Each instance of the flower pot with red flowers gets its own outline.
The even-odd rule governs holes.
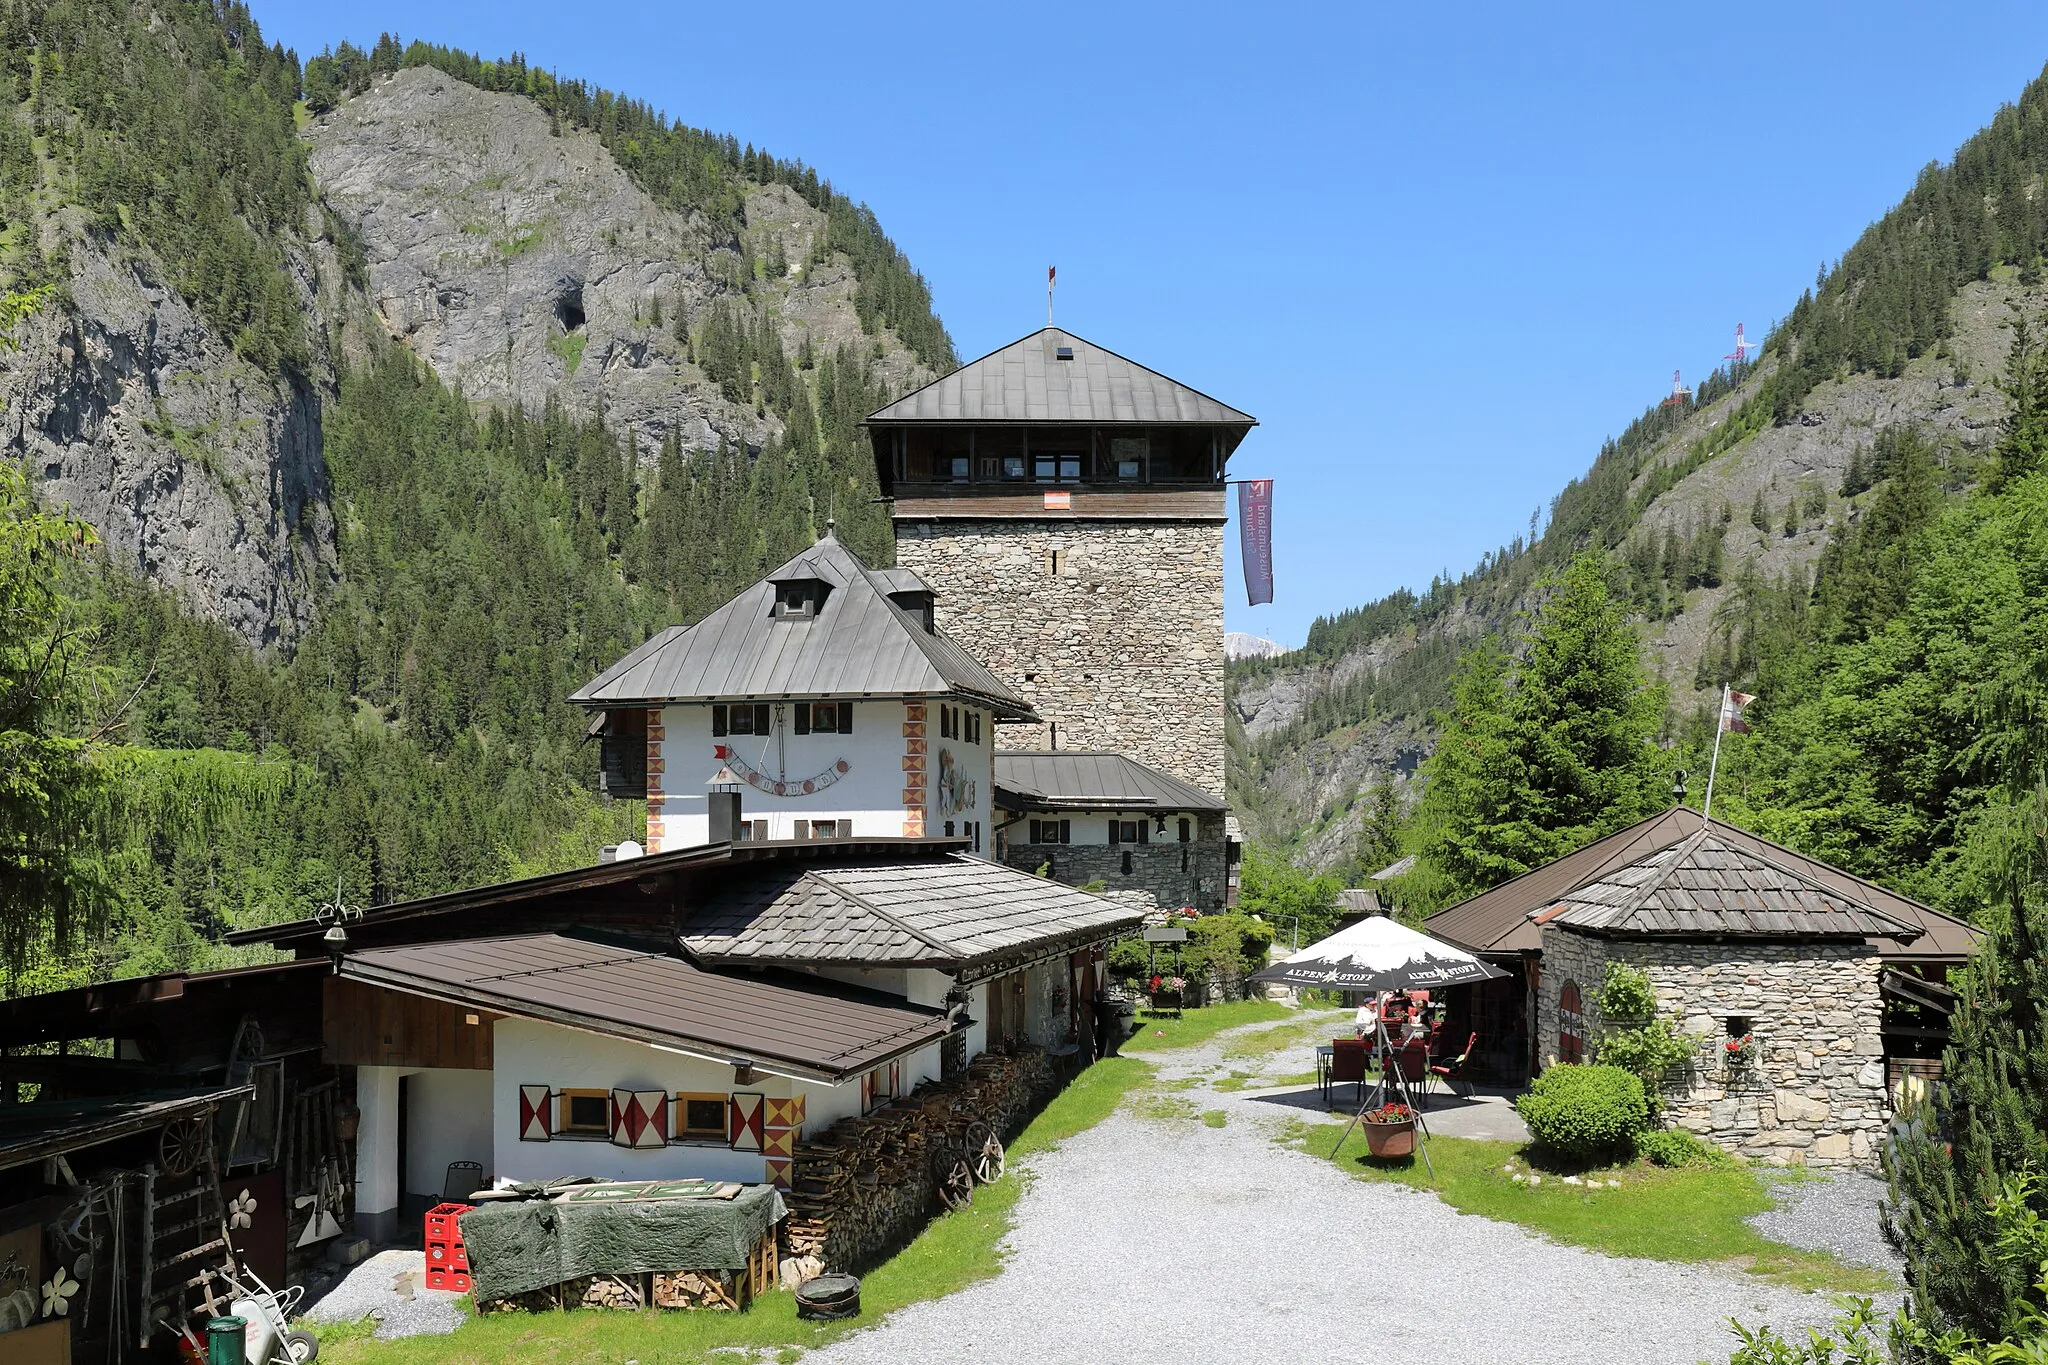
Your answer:
[[[1752,1034],[1745,1032],[1739,1036],[1729,1037],[1723,1043],[1724,1059],[1731,1072],[1743,1072],[1755,1066],[1760,1058],[1761,1046]]]
[[[1361,1116],[1361,1124],[1371,1155],[1376,1158],[1396,1158],[1414,1155],[1416,1122],[1413,1109],[1403,1103],[1388,1103]]]

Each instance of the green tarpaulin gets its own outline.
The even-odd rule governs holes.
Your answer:
[[[461,1215],[460,1225],[477,1300],[492,1300],[548,1287],[567,1280],[600,1273],[627,1274],[689,1270],[742,1270],[761,1239],[786,1213],[780,1193],[770,1185],[748,1185],[732,1198],[662,1197],[662,1190],[648,1190],[653,1196],[567,1202],[546,1197],[489,1202]]]

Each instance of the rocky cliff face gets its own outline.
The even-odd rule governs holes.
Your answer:
[[[1683,533],[1730,510],[1722,586],[1694,590],[1674,617],[1645,628],[1644,660],[1670,687],[1673,706],[1686,711],[1711,700],[1713,690],[1693,686],[1701,657],[1719,644],[1714,618],[1746,563],[1771,580],[1814,565],[1835,523],[1859,515],[1839,494],[1852,462],[1885,428],[1911,425],[1970,451],[1993,443],[2005,403],[1994,382],[2004,369],[2013,301],[2039,311],[2048,291],[2024,291],[2002,271],[2000,277],[1966,286],[1952,300],[1953,334],[1941,352],[1912,361],[1895,380],[1859,375],[1824,383],[1807,397],[1795,421],[1760,432],[1694,470],[1647,505],[1633,536],[1662,536],[1668,527]],[[1231,686],[1232,795],[1254,839],[1293,848],[1300,863],[1323,870],[1342,862],[1355,844],[1363,813],[1357,796],[1382,780],[1404,786],[1434,740],[1426,714],[1389,714],[1358,725],[1298,737],[1254,766],[1245,751],[1305,716],[1314,700],[1365,671],[1382,672],[1410,651],[1432,642],[1459,648],[1512,624],[1507,618],[1487,619],[1460,607],[1418,632],[1380,638],[1344,657],[1244,675]],[[1761,368],[1746,384],[1700,412],[1666,439],[1638,477],[1638,491],[1737,411],[1767,373]],[[1755,529],[1749,514],[1760,491],[1772,525]],[[1805,515],[1806,497],[1816,489],[1826,498],[1826,513]],[[1794,533],[1785,534],[1786,504],[1797,500],[1802,512]]]
[[[722,438],[756,447],[780,433],[776,416],[728,401],[691,360],[676,318],[701,318],[716,300],[740,301],[739,272],[747,259],[793,261],[786,275],[756,280],[743,307],[764,309],[791,355],[807,340],[823,353],[855,342],[899,391],[930,376],[894,337],[864,335],[853,305],[854,274],[843,254],[812,259],[824,217],[785,187],[749,185],[739,232],[654,204],[590,133],[551,131],[546,114],[524,97],[480,91],[429,67],[390,75],[306,128],[318,204],[288,253],[315,360],[307,376],[278,378],[247,363],[178,295],[149,251],[108,242],[57,211],[42,225],[47,250],[62,248],[70,272],[62,294],[20,329],[21,350],[0,360],[0,430],[50,506],[67,506],[94,526],[116,564],[177,593],[190,610],[228,626],[258,648],[286,647],[311,620],[323,590],[339,573],[321,420],[340,365],[360,356],[369,329],[381,327],[476,401],[541,407],[552,396],[580,415],[602,414],[650,456],[671,431],[686,448],[714,448]],[[328,213],[357,232],[367,256],[367,293],[349,284],[325,229]]]
[[[45,307],[20,329],[21,349],[0,365],[0,408],[7,449],[29,472],[46,504],[68,507],[95,527],[114,562],[177,593],[193,609],[232,628],[259,648],[287,640],[303,627],[336,565],[320,434],[321,405],[332,376],[282,381],[247,364],[169,288],[153,257],[79,234],[68,240],[68,298]],[[310,249],[294,262],[303,299],[313,313],[316,273]]]
[[[783,186],[749,186],[743,240],[696,214],[673,213],[648,198],[591,133],[554,132],[540,107],[521,96],[481,91],[428,66],[387,77],[308,126],[314,176],[325,202],[358,230],[367,251],[370,300],[386,328],[474,400],[539,406],[551,393],[580,414],[602,413],[651,452],[672,431],[686,447],[713,448],[721,437],[757,446],[778,433],[775,417],[727,401],[690,359],[676,323],[702,317],[714,301],[738,298],[733,282],[749,245],[765,261],[773,238],[791,272],[754,284],[792,355],[805,339],[828,351],[849,340],[868,344],[853,308],[854,274],[840,256],[805,267],[824,218]],[[912,356],[891,339],[882,343],[881,369],[899,389],[923,377]]]

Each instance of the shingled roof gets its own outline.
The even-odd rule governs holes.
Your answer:
[[[1029,703],[950,638],[930,630],[889,596],[924,589],[908,570],[872,570],[829,534],[693,626],[666,628],[570,696],[571,703],[596,708],[625,704],[738,699],[959,696],[983,703],[1002,716],[1036,720]],[[819,581],[827,588],[814,616],[776,616],[778,584]]]
[[[888,995],[792,974],[764,976],[708,972],[671,954],[574,935],[542,933],[405,945],[347,953],[337,968],[343,977],[725,1060],[744,1058],[772,1072],[838,1081],[941,1039],[958,1025],[953,1016]]]
[[[1597,934],[1675,938],[1720,937],[1866,940],[1885,937],[1904,943],[1921,937],[1922,931],[1878,911],[1862,899],[1833,890],[1757,852],[1733,846],[1703,828],[1681,842],[1619,868],[1569,893],[1554,906],[1530,913],[1537,925],[1569,927]]]
[[[974,424],[1067,422],[1095,424],[1255,426],[1255,418],[1134,361],[1057,328],[1049,326],[1005,346],[889,404],[865,419],[872,426],[931,422]],[[1064,348],[1071,358],[1059,358]]]
[[[1530,915],[1558,904],[1580,888],[1686,840],[1703,828],[1700,812],[1676,806],[1428,917],[1426,931],[1474,951],[1497,955],[1540,952],[1539,928]],[[1969,957],[1980,934],[1968,924],[1850,873],[1718,820],[1703,823],[1723,845],[1758,855],[1839,896],[1871,908],[1890,920],[1922,931],[1908,942],[1884,935],[1872,938],[1878,954],[1889,960],[1956,962]]]
[[[696,960],[724,965],[784,963],[954,967],[1015,954],[1057,951],[1137,927],[1143,915],[1106,899],[965,854],[936,859],[812,867],[794,875],[758,879],[714,897],[692,914],[681,930],[683,947]]]
[[[1224,812],[1228,807],[1222,799],[1190,784],[1117,753],[1073,750],[1049,751],[997,751],[994,756],[996,805],[1013,810],[1136,810]]]

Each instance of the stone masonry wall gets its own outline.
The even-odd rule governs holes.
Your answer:
[[[1172,838],[1147,844],[1060,845],[1010,842],[1004,850],[1003,861],[1011,867],[1034,873],[1049,862],[1051,879],[1076,888],[1100,879],[1109,893],[1136,892],[1152,907],[1171,910],[1190,905],[1205,914],[1223,911],[1226,886],[1224,823],[1220,817],[1200,818],[1192,839],[1185,845]],[[1131,856],[1131,872],[1123,872],[1123,855]]]
[[[1041,717],[1058,725],[1058,748],[1119,752],[1220,796],[1224,790],[1223,525],[1217,521],[984,520],[897,522],[897,563],[917,573],[937,594],[937,625],[1031,701]],[[998,738],[1003,749],[1053,748],[1049,726],[1005,725]]]
[[[1680,943],[1600,939],[1548,926],[1542,931],[1544,968],[1539,1013],[1540,1056],[1557,1054],[1560,988],[1571,978],[1582,988],[1586,1035],[1597,1040],[1601,1022],[1595,998],[1609,960],[1645,970],[1654,985],[1662,1014],[1674,1018],[1695,1047],[1694,1061],[1665,1088],[1665,1120],[1737,1152],[1777,1164],[1870,1165],[1886,1122],[1878,960],[1861,944]],[[1751,1066],[1730,1066],[1723,1048],[1730,1016],[1747,1017],[1761,1053]]]

